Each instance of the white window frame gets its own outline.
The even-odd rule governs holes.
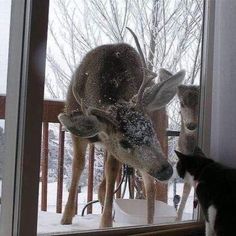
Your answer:
[[[204,32],[205,36],[205,42],[203,50],[202,78],[201,109],[201,117],[199,142],[209,157],[219,162],[236,168],[235,154],[236,152],[236,124],[235,126],[236,108],[235,104],[236,96],[236,45],[235,47],[236,35],[235,29],[236,3],[234,0],[227,0],[227,2],[219,0],[208,0],[206,3],[206,11],[205,28]]]

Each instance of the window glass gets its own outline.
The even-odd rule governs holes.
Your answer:
[[[1,43],[0,46],[0,96],[0,206],[1,204],[1,195],[2,187],[3,167],[3,163],[5,156],[5,106],[6,84],[7,79],[8,59],[8,53],[9,41],[10,19],[11,5],[11,1],[7,0],[2,0],[4,1],[0,1],[0,27],[1,31],[0,38]]]
[[[48,113],[44,115],[42,135],[41,169],[40,173],[38,233],[67,232],[99,228],[102,208],[98,202],[93,203],[83,210],[87,203],[98,200],[99,186],[104,176],[104,161],[110,154],[101,144],[87,145],[85,167],[76,189],[76,213],[71,226],[60,224],[71,187],[72,176],[73,148],[71,136],[59,123],[57,116],[63,109],[65,99],[72,76],[87,53],[96,47],[106,44],[123,43],[130,44],[137,50],[134,38],[126,27],[130,27],[136,35],[140,44],[148,70],[158,75],[153,81],[159,83],[167,77],[159,75],[159,69],[163,68],[174,74],[184,69],[186,73],[183,82],[184,86],[179,88],[178,93],[164,109],[153,112],[152,119],[157,136],[163,152],[171,165],[175,167],[177,160],[174,150],[178,149],[183,152],[192,152],[193,143],[189,149],[188,143],[192,142],[196,143],[197,138],[199,85],[200,81],[203,8],[203,0],[191,0],[187,1],[175,0],[148,0],[142,1],[134,0],[83,0],[79,1],[71,0],[50,0],[50,6],[48,31],[47,54],[44,110]],[[143,225],[147,223],[145,192],[143,185],[143,178],[140,172],[131,168],[123,165],[116,180],[116,191],[113,210],[113,226]],[[175,171],[172,177],[166,184],[155,180],[156,204],[154,218],[154,223],[170,223],[196,219],[197,203],[195,199],[193,189],[184,190],[190,194],[183,194],[184,184]],[[130,140],[122,140],[121,147],[129,148]],[[85,97],[86,101],[95,96],[92,92]],[[179,208],[183,209],[183,213],[180,212]]]

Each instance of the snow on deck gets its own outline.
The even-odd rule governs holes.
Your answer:
[[[86,210],[85,212],[85,216],[82,217],[81,214],[83,208],[87,202],[87,187],[82,187],[81,191],[78,195],[78,214],[73,219],[72,225],[61,225],[60,222],[63,214],[54,213],[56,212],[56,203],[57,183],[55,182],[53,183],[48,183],[48,197],[47,212],[41,211],[40,210],[41,207],[39,203],[38,226],[38,234],[41,235],[47,235],[47,234],[51,235],[54,233],[77,232],[83,230],[87,230],[98,229],[100,221],[101,214],[101,207],[99,203],[92,204],[93,210],[93,214],[86,215]],[[68,194],[68,190],[67,192],[66,187],[64,184],[63,189],[63,197],[62,206],[63,211],[67,200]],[[128,224],[121,224],[113,223],[114,227],[128,226]],[[39,192],[39,201],[41,198],[41,185],[40,183]],[[96,200],[97,198],[97,194],[95,192],[92,197]]]
[[[42,236],[45,235],[52,235],[58,233],[75,232],[87,230],[98,229],[100,221],[101,214],[101,208],[99,203],[93,204],[93,214],[86,215],[82,217],[80,214],[83,208],[87,201],[87,187],[83,187],[81,192],[78,196],[78,203],[79,201],[78,207],[79,211],[77,215],[73,218],[73,222],[72,225],[61,225],[60,221],[62,217],[62,214],[55,213],[56,209],[56,187],[57,183],[48,183],[48,212],[40,211],[40,205],[39,203],[38,224],[38,235]],[[183,220],[192,220],[193,204],[192,205],[194,192],[193,193],[193,188],[188,199],[183,217]],[[169,184],[168,204],[173,206],[173,184]],[[66,189],[64,185],[63,192],[63,210],[67,199],[68,193],[65,189]],[[114,222],[113,225],[114,227],[118,227],[133,226],[130,224],[122,224],[118,222]],[[183,187],[183,184],[177,184],[177,194],[181,195]],[[41,198],[41,188],[40,186],[39,201]],[[94,194],[94,199],[96,199],[98,195]],[[1,192],[1,180],[0,182],[0,194]],[[125,197],[128,198],[128,193]]]
[[[47,235],[52,235],[57,233],[76,232],[87,230],[93,230],[99,229],[99,226],[101,215],[95,214],[91,214],[83,216],[84,217],[76,215],[73,219],[73,223],[70,225],[62,225],[61,226],[60,221],[62,217],[62,214],[58,214],[56,213],[39,211],[38,218],[38,235],[42,236]],[[121,227],[134,226],[134,224],[126,224],[117,222],[113,222],[113,227]],[[184,220],[189,220],[191,219],[191,215],[186,213],[184,213]]]
[[[39,216],[38,221],[38,235],[42,236],[47,234],[51,235],[57,233],[75,232],[82,231],[86,230],[99,229],[99,224],[101,215],[95,214],[91,214],[83,216],[75,216],[73,219],[73,223],[70,225],[61,225],[60,222],[62,215],[63,214],[58,214],[50,212],[44,212],[40,211],[38,215]],[[115,222],[114,221],[113,227],[132,226],[129,224],[119,224]]]
[[[83,208],[87,201],[87,187],[83,187],[81,192],[78,196],[78,214],[73,219],[72,225],[61,225],[60,221],[63,215],[55,213],[56,209],[56,183],[48,183],[48,211],[46,212],[40,211],[40,206],[39,204],[38,225],[38,233],[40,236],[47,235],[52,235],[56,233],[76,232],[81,231],[87,230],[98,229],[99,228],[101,208],[99,203],[93,204],[93,214],[86,215],[82,217],[80,214]],[[186,205],[185,212],[183,218],[185,220],[192,220],[193,203],[192,205],[193,197],[193,188],[191,193]],[[173,186],[171,183],[169,187],[168,202],[169,205],[173,205]],[[68,193],[64,185],[63,192],[63,210],[67,199]],[[113,225],[114,227],[131,226],[131,224],[122,224],[114,221]],[[183,186],[183,184],[177,184],[177,194],[181,195]],[[94,199],[97,199],[97,194],[94,194]],[[39,200],[41,196],[41,186],[39,195],[40,193]],[[128,198],[128,194],[127,192],[126,198]]]

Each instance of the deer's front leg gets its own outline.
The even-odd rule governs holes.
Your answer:
[[[177,214],[177,221],[181,221],[182,219],[184,209],[188,198],[191,191],[191,185],[187,183],[184,183],[183,192],[179,208]]]
[[[101,183],[100,183],[98,191],[98,199],[102,207],[104,207],[105,198],[106,186],[106,180],[105,176],[104,176]]]
[[[106,186],[106,179],[105,175],[104,175],[102,180],[99,186],[98,193],[98,198],[100,203],[103,209],[105,200]],[[117,173],[117,176],[120,170],[122,165],[121,164],[120,162],[119,165],[119,169]],[[105,169],[106,163],[105,161],[104,165],[104,169]]]
[[[85,160],[85,154],[87,145],[87,141],[85,139],[81,139],[72,135],[73,151],[72,175],[71,185],[70,186],[68,199],[64,210],[62,219],[61,220],[61,224],[65,225],[66,224],[72,224],[72,218],[74,217],[75,213],[75,206],[77,194],[77,190],[79,181],[79,179],[84,168]]]
[[[106,184],[106,188],[104,202],[104,206],[100,224],[100,228],[108,227],[112,227],[112,210],[114,190],[115,183],[118,172],[120,168],[120,164],[113,156],[109,155],[105,165],[105,177],[106,181],[105,182]]]
[[[147,223],[149,224],[153,224],[153,220],[155,209],[155,187],[154,178],[149,175],[145,172],[141,172],[142,177],[144,182],[145,189],[147,202]]]

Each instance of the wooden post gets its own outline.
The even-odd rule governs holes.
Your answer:
[[[77,187],[76,197],[75,202],[75,214],[78,214],[78,194],[79,192]]]
[[[57,213],[61,213],[62,211],[62,206],[63,188],[63,176],[64,158],[64,145],[65,133],[66,132],[62,131],[62,126],[60,123],[59,132],[59,145],[58,162],[58,171],[57,188],[57,196],[56,207],[56,211]]]
[[[95,149],[94,144],[90,144],[89,147],[89,162],[88,179],[88,183],[87,198],[87,202],[89,202],[93,200],[93,185],[94,169],[94,158],[95,154],[94,156]],[[89,205],[87,208],[87,214],[91,214],[92,212],[92,205]]]
[[[156,129],[158,139],[160,143],[162,149],[167,159],[168,157],[168,138],[166,134],[166,130],[168,126],[168,121],[166,112],[165,108],[162,109],[157,111],[152,114],[152,118],[154,126],[155,131]],[[157,182],[156,185],[156,199],[165,202],[167,202],[168,188],[168,184],[164,184],[160,182]]]
[[[129,197],[130,199],[134,199],[135,198],[134,193],[134,189],[135,191],[134,186],[134,172],[133,174],[129,176],[129,189],[130,193]]]
[[[161,109],[152,113],[151,117],[153,122],[154,128],[156,132],[158,140],[159,140],[161,147],[167,159],[168,157],[168,138],[166,134],[166,130],[168,126],[168,120],[165,107]],[[157,182],[156,185],[156,199],[165,202],[167,202],[167,197],[168,185],[160,182]]]
[[[49,123],[45,122],[43,124],[43,131],[42,148],[41,167],[41,175],[42,173],[41,180],[42,184],[41,203],[41,210],[43,211],[47,211],[47,193],[48,175],[48,124]]]
[[[6,99],[5,95],[0,95],[0,119],[5,119],[5,105]]]

